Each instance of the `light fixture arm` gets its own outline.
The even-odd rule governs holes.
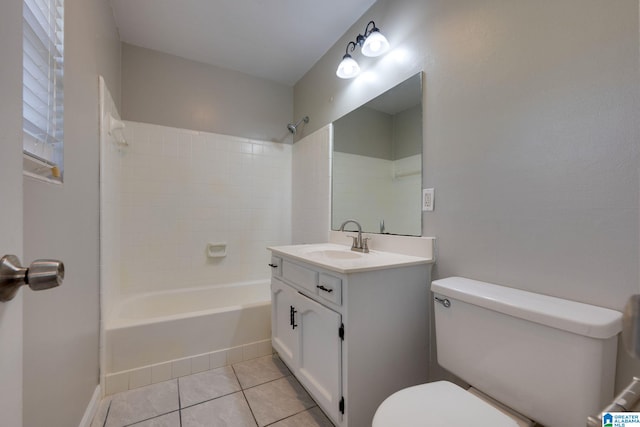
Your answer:
[[[352,51],[353,53],[358,45],[359,44],[355,44],[357,43],[353,41],[350,41],[347,46],[345,51],[345,55],[349,55],[349,47],[351,47],[351,53]]]
[[[364,35],[363,34],[359,34],[356,38],[356,42],[355,43],[361,47],[362,47],[366,39],[371,33],[375,31],[379,31],[379,30],[376,26],[374,21],[373,20],[369,22],[365,28]],[[371,25],[371,29],[369,28]],[[353,48],[352,51],[353,53]]]
[[[375,23],[373,20],[369,22],[365,28],[364,37],[365,40],[371,33],[375,31],[379,31],[375,24]],[[372,28],[370,30],[369,27],[371,24]]]

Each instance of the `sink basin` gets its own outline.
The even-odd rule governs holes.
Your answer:
[[[356,259],[361,258],[363,254],[351,251],[341,250],[332,250],[329,249],[325,250],[317,250],[308,252],[307,255],[311,257],[318,258],[324,258],[340,260]]]

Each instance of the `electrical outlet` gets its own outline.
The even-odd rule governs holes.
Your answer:
[[[428,189],[423,189],[422,208],[423,211],[433,211],[434,209],[434,189],[432,188],[426,188]]]

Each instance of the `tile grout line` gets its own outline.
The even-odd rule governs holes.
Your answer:
[[[232,392],[228,393],[209,399],[189,405],[182,408],[180,410],[193,408],[193,407],[219,399],[225,397],[227,397],[242,391],[243,390],[237,390]]]
[[[249,403],[247,398],[243,387],[240,381],[233,365],[231,365],[231,368],[240,386],[243,397],[249,409],[252,416],[257,427],[259,427],[259,423],[258,422],[251,406]]]
[[[122,427],[129,427],[134,426],[137,424],[157,418],[170,414],[177,411],[180,416],[180,404],[179,389],[179,385],[177,377],[175,380],[176,380],[178,387],[178,401],[179,405],[178,409],[158,414],[152,417],[147,418],[142,420],[135,421],[134,423],[127,424]]]
[[[179,422],[179,426],[182,427],[182,418],[181,420],[182,406],[180,392],[180,383],[179,378],[176,378],[177,384],[178,404],[178,410]]]
[[[249,387],[243,388],[241,384],[241,389],[244,390],[248,390],[267,384],[280,380],[284,378],[292,377],[296,379],[298,382],[297,378],[290,373],[286,375],[284,375],[281,377],[269,380]]]
[[[109,405],[107,409],[107,414],[106,412],[105,418],[103,422],[102,427],[106,427],[106,425],[110,410],[111,406],[112,402],[113,404],[113,399],[111,399],[109,403]]]
[[[123,427],[131,427],[144,422],[148,421],[165,416],[175,412],[179,412],[179,410],[175,410],[160,414],[159,414],[155,416],[137,421],[133,423],[124,425]]]
[[[265,427],[271,426],[277,423],[293,417],[317,407],[319,408],[320,407],[316,404],[308,408],[302,410],[298,412],[283,418],[275,421],[264,426]],[[324,411],[323,414],[324,416]]]

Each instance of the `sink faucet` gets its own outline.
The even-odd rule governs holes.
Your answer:
[[[351,223],[355,224],[357,227],[358,236],[351,236],[353,240],[351,250],[359,252],[368,253],[369,251],[367,243],[368,238],[362,238],[362,229],[360,224],[356,220],[352,219],[348,219],[343,222],[338,231],[344,231],[345,224]]]

